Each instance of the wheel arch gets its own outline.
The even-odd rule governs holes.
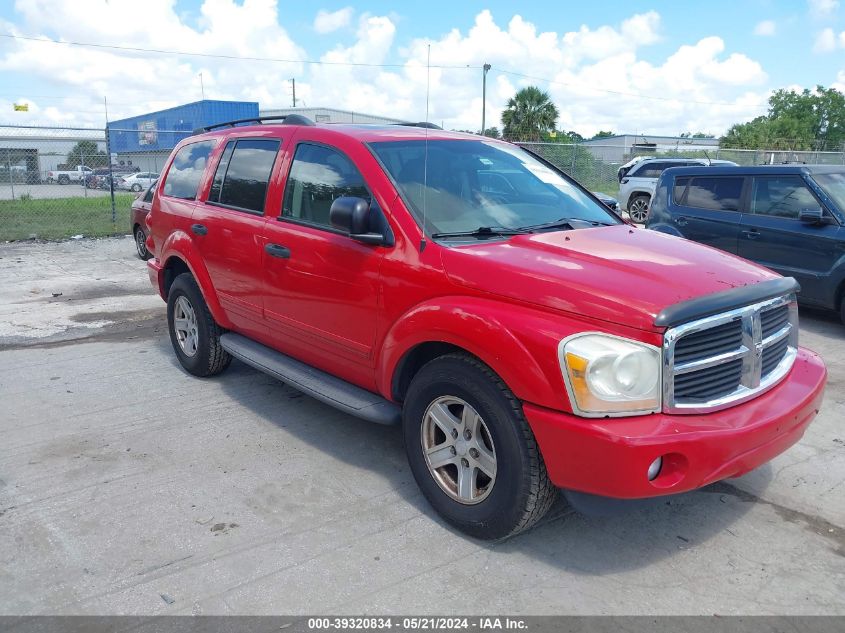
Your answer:
[[[196,251],[191,239],[184,233],[177,232],[170,235],[163,245],[160,261],[164,262],[162,267],[163,273],[162,287],[163,297],[166,301],[171,285],[178,275],[187,272],[193,276],[214,319],[221,326],[228,329],[232,325],[221,306],[210,277],[201,257]]]
[[[415,307],[398,320],[386,334],[376,362],[376,381],[380,392],[394,401],[401,402],[412,379],[423,365],[440,356],[458,352],[471,356],[488,366],[505,383],[518,399],[556,409],[571,410],[557,359],[557,334],[548,335],[556,321],[547,314],[537,317],[534,310],[518,308],[491,300],[462,297],[454,297],[430,301]],[[520,326],[524,332],[543,332],[547,340],[524,342],[516,331]],[[538,360],[537,345],[541,348],[542,360]]]

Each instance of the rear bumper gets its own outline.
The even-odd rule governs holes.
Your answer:
[[[615,498],[642,498],[688,491],[727,478],[741,475],[769,461],[797,442],[819,410],[826,380],[826,369],[820,358],[808,350],[801,348],[792,370],[777,387],[755,399],[728,409],[705,415],[673,415],[659,414],[626,418],[587,419],[527,404],[523,405],[525,415],[537,439],[551,480],[557,487]],[[657,457],[663,457],[663,466],[659,475],[651,482],[647,476],[648,467]]]
[[[164,288],[164,272],[163,267],[157,258],[152,258],[147,261],[148,272],[151,283],[157,290],[162,299],[166,301],[167,300]]]

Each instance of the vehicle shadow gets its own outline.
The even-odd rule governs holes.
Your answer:
[[[547,516],[531,531],[505,541],[491,543],[472,539],[449,526],[436,514],[421,494],[407,465],[400,428],[373,424],[342,413],[234,360],[228,371],[218,379],[223,392],[254,414],[294,435],[296,439],[344,463],[377,475],[385,480],[408,504],[458,538],[467,539],[493,553],[530,555],[548,564],[581,574],[601,574],[642,567],[696,546],[727,530],[751,508],[748,496],[731,484],[723,482],[696,492],[634,502],[621,515],[604,517],[586,516],[575,511],[561,495]],[[755,472],[757,484],[771,479],[771,468],[765,466]]]

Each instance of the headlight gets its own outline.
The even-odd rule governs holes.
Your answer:
[[[633,415],[659,411],[661,407],[661,350],[653,346],[606,334],[590,333],[576,335],[563,340],[559,347],[559,360],[571,401],[575,413],[588,417],[597,417],[617,415]]]

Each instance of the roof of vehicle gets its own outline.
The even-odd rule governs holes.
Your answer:
[[[845,173],[845,166],[827,165],[784,164],[778,165],[731,166],[725,165],[704,166],[672,167],[663,172],[675,176],[705,174],[709,176],[718,175],[756,175],[760,174],[777,175],[811,174]]]
[[[248,132],[289,132],[292,128],[315,129],[365,142],[408,140],[422,140],[426,138],[431,141],[436,140],[476,140],[494,141],[498,140],[467,133],[445,131],[441,129],[394,124],[344,124],[318,123],[311,125],[296,125],[277,123],[258,124],[224,128],[201,133],[202,136],[224,136],[232,134],[242,134]]]
[[[728,164],[733,165],[737,164],[732,161],[721,159],[709,159],[705,157],[690,157],[686,158],[680,157],[665,158],[653,157],[646,158],[638,162],[637,165],[644,164],[650,162],[670,162],[668,163],[677,162],[700,162],[704,164],[712,163],[713,164]]]

